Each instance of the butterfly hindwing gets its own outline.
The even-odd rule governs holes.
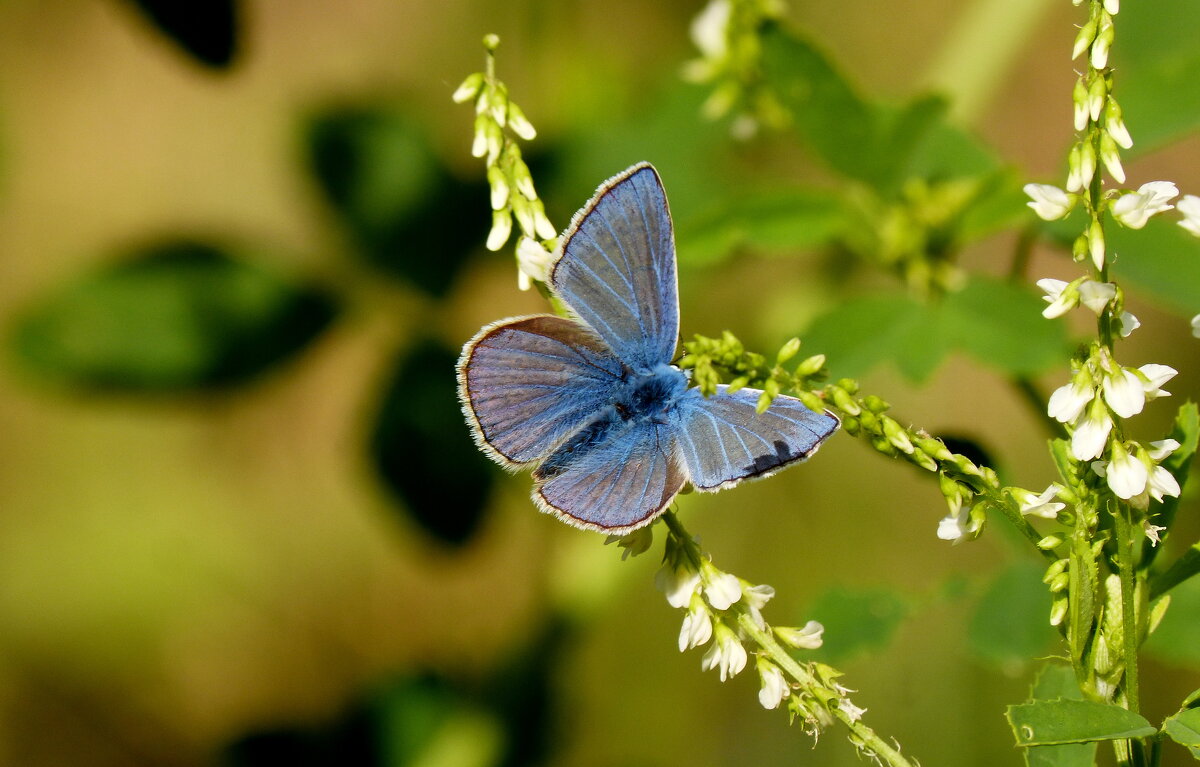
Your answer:
[[[509,319],[485,328],[465,346],[459,362],[459,395],[478,443],[495,459],[509,467],[531,463],[548,455],[561,441],[587,423],[607,404],[613,387],[622,374],[623,366],[591,331],[573,320],[545,315]]]
[[[839,426],[838,419],[827,412],[815,413],[793,397],[777,396],[765,413],[757,413],[756,406],[761,390],[745,388],[729,394],[727,386],[721,385],[715,394],[706,398],[696,393],[682,401],[675,413],[680,453],[693,485],[699,490],[712,491],[736,484],[739,480],[768,476],[787,466],[805,460]]]
[[[684,485],[687,477],[679,462],[672,427],[650,421],[625,421],[610,410],[567,441],[535,470],[534,498],[541,508],[578,527],[621,534],[641,526],[662,512]]]
[[[574,219],[563,238],[562,255],[552,269],[550,283],[556,294],[604,340],[618,358],[634,369],[648,370],[673,358],[679,327],[675,252],[671,219],[661,180],[652,165],[638,164],[606,182]]]

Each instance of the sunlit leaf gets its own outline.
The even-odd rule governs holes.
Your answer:
[[[1200,747],[1200,709],[1193,708],[1178,713],[1166,719],[1163,728],[1165,733],[1179,744],[1192,748]]]
[[[124,261],[64,286],[25,313],[18,321],[13,338],[16,351],[27,366],[42,377],[73,386],[130,391],[176,391],[237,384],[261,374],[301,350],[327,326],[336,312],[332,296],[317,288],[292,283],[263,268],[236,259],[214,245],[183,241],[147,248]]]
[[[1155,734],[1156,730],[1142,716],[1116,705],[1079,700],[1052,700],[1027,703],[1008,707],[1007,715],[1018,746],[1023,747],[1146,737]]]
[[[1162,661],[1194,669],[1200,669],[1200,577],[1192,577],[1170,589],[1171,603],[1158,627],[1149,637],[1144,646],[1146,651]]]
[[[1096,750],[1096,742],[1057,745],[1031,746],[1024,751],[1025,759],[1027,767],[1093,767]],[[1032,689],[1030,699],[1043,701],[1058,700],[1082,700],[1082,694],[1078,687],[1073,670],[1066,665],[1051,662],[1046,664],[1037,676]]]
[[[768,253],[791,252],[816,248],[827,244],[838,235],[847,223],[846,211],[839,198],[830,192],[808,189],[797,189],[724,196],[701,215],[679,222],[676,228],[680,263],[698,265],[717,261],[744,247]]]
[[[878,650],[886,646],[909,611],[908,602],[899,594],[886,588],[858,589],[834,587],[818,597],[805,613],[805,618],[819,621],[825,628],[823,646],[814,653],[820,660],[837,665],[859,654]]]
[[[1047,620],[1050,604],[1048,593],[1041,579],[1043,569],[1034,564],[1022,562],[1009,566],[996,576],[976,606],[968,631],[968,642],[973,652],[981,658],[1003,669],[1016,671],[1047,648],[1055,635]]]
[[[1131,230],[1116,226],[1106,228],[1106,241],[1109,252],[1115,255],[1112,271],[1118,281],[1127,281],[1177,310],[1181,315],[1190,317],[1200,305],[1200,240],[1184,231],[1170,215],[1152,218],[1142,230]]]
[[[1149,151],[1200,127],[1200,89],[1195,88],[1200,79],[1200,46],[1195,45],[1200,36],[1200,18],[1194,0],[1157,0],[1153,3],[1130,3],[1122,6],[1118,24],[1119,45],[1114,46],[1112,65],[1118,74],[1116,95],[1135,143],[1133,149],[1137,152]]]
[[[234,0],[206,0],[202,2],[179,2],[175,0],[132,0],[134,4],[160,32],[200,63],[216,69],[227,68],[231,63],[237,50],[238,36],[238,3]]]
[[[953,345],[983,363],[1010,374],[1026,375],[1043,371],[1061,361],[1068,349],[1062,323],[1047,322],[1041,315],[1044,305],[1039,297],[1026,287],[976,275],[962,290],[948,294],[942,304],[943,318]]]
[[[446,543],[461,544],[469,539],[480,523],[497,470],[473,444],[455,393],[456,353],[432,342],[423,342],[404,355],[390,381],[386,385],[371,434],[370,451],[372,462],[387,487],[396,495],[406,513],[427,532]]]

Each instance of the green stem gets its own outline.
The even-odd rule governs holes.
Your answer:
[[[1172,564],[1168,569],[1152,579],[1150,583],[1149,599],[1153,600],[1161,596],[1177,585],[1200,573],[1200,543],[1194,544]]]
[[[1133,550],[1132,542],[1133,538],[1132,526],[1128,516],[1129,506],[1122,503],[1112,512],[1115,521],[1118,552],[1118,568],[1121,588],[1122,610],[1123,685],[1128,709],[1137,713],[1139,706],[1138,637],[1135,609],[1135,592]]]
[[[738,618],[738,627],[759,646],[760,650],[794,680],[805,691],[816,695],[826,687],[805,665],[798,662],[781,646],[767,628],[760,627],[749,613],[743,611]],[[899,750],[884,740],[860,719],[855,719],[838,707],[834,707],[830,713],[845,725],[852,733],[855,741],[867,754],[892,767],[914,767],[914,763],[902,755]]]

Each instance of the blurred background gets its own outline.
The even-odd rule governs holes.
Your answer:
[[[928,146],[886,183],[873,184],[801,127],[743,142],[699,114],[709,89],[680,80],[699,3],[376,0],[252,0],[183,4],[142,0],[8,0],[0,5],[0,311],[5,349],[0,395],[0,763],[26,765],[266,764],[491,765],[858,764],[836,729],[817,743],[757,705],[752,672],[723,685],[675,648],[680,617],[652,587],[658,552],[621,562],[619,550],[534,510],[527,475],[507,476],[474,450],[454,397],[453,363],[463,342],[487,321],[546,309],[536,292],[518,293],[512,253],[483,250],[490,219],[482,163],[470,156],[473,112],[449,96],[483,62],[482,35],[499,33],[498,72],[540,133],[524,150],[550,218],[560,229],[602,180],[642,159],[661,171],[679,230],[683,335],[731,330],[764,352],[794,335],[894,405],[897,418],[982,453],[1007,482],[1039,490],[1054,479],[1043,424],[1020,387],[1046,393],[1066,380],[1069,345],[1088,325],[1040,321],[1036,293],[1018,287],[1020,344],[896,337],[891,318],[924,300],[894,265],[870,262],[886,232],[861,240],[847,211],[887,210],[909,226],[962,176],[973,200],[920,227],[925,251],[980,279],[983,307],[1010,271],[1020,283],[1079,274],[1047,227],[1035,241],[1018,189],[1026,180],[1062,184],[1071,131],[1072,41],[1080,9],[1048,0],[902,3],[794,0],[787,19],[872,114],[898,110],[935,90],[947,96]],[[929,479],[839,434],[807,465],[728,493],[680,499],[681,516],[723,568],[779,590],[767,619],[786,626],[819,617],[829,629],[822,657],[840,668],[872,725],[927,764],[1017,764],[1002,706],[1024,700],[1034,671],[1026,659],[1056,652],[1038,567],[997,520],[980,542],[952,547],[934,537],[945,504]],[[1178,1],[1125,7],[1117,23],[1117,93],[1137,145],[1126,157],[1131,186],[1163,178],[1200,192],[1200,38],[1194,4]],[[1149,405],[1134,427],[1157,440],[1200,380],[1199,346],[1186,321],[1200,309],[1200,249],[1157,221],[1128,241],[1130,307],[1143,323],[1123,361],[1175,366],[1174,399]],[[1182,588],[1144,670],[1147,715],[1155,722],[1200,684],[1200,593]],[[763,189],[795,197],[804,216],[728,207]],[[1200,536],[1191,486],[1169,554]],[[857,331],[837,311],[869,305],[878,313]]]

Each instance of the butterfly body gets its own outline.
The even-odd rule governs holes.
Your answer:
[[[562,253],[550,272],[550,289],[573,311],[575,318],[538,315],[508,319],[485,327],[465,347],[458,366],[460,399],[478,445],[495,460],[511,470],[534,465],[534,501],[542,508],[577,526],[614,533],[631,531],[655,519],[686,484],[708,492],[731,486],[742,480],[767,476],[810,455],[839,425],[834,415],[810,411],[796,399],[780,395],[765,413],[756,412],[759,391],[747,388],[731,393],[722,385],[710,398],[689,387],[686,374],[672,364],[679,329],[673,229],[660,179],[652,167],[642,163],[607,181],[575,218],[562,239]]]

